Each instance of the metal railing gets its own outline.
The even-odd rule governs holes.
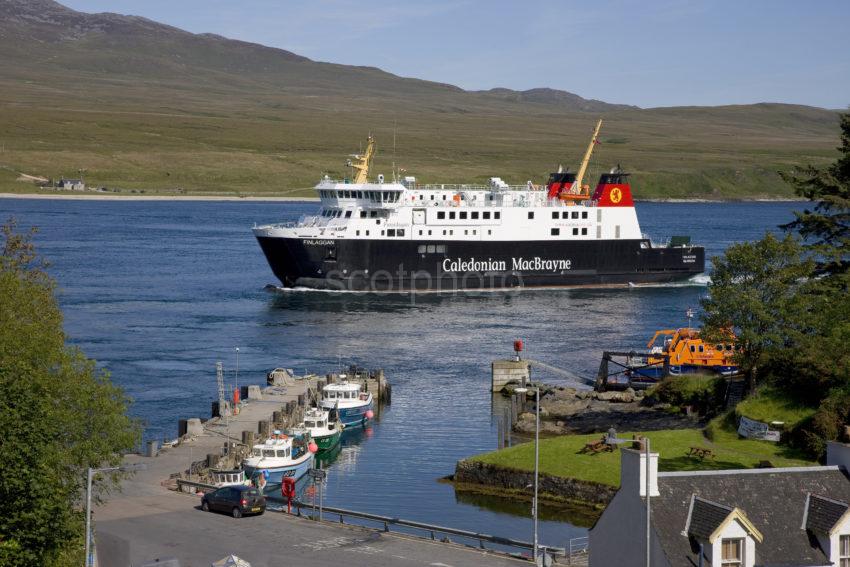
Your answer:
[[[532,552],[533,548],[533,543],[509,538],[409,520],[333,507],[323,506],[322,513],[338,517],[339,523],[345,523],[345,518],[349,518],[369,522],[377,523],[379,528],[386,532],[391,532],[391,525],[408,529],[397,531],[410,535],[415,535],[437,541],[439,535],[443,536],[439,541],[450,541],[447,536],[454,536],[477,542],[479,549],[487,549],[485,543]],[[564,548],[549,547],[541,545],[539,549],[552,555],[567,557],[568,550]],[[296,509],[297,515],[302,516],[302,508],[306,510],[312,509],[313,505],[293,500],[293,505]],[[374,527],[367,524],[366,527]],[[315,519],[311,513],[310,517]]]
[[[589,538],[586,536],[583,537],[575,538],[570,539],[566,548],[565,558],[567,565],[583,566],[588,565],[589,559]]]

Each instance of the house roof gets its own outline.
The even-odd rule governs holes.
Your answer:
[[[818,495],[811,494],[807,500],[807,511],[805,517],[805,528],[819,534],[829,535],[843,517],[847,514],[850,507],[847,503]]]
[[[750,469],[738,471],[700,471],[692,473],[658,473],[659,496],[651,499],[654,529],[671,565],[699,565],[697,539],[709,537],[736,509],[741,511],[764,540],[757,545],[756,565],[765,567],[792,566],[820,566],[830,564],[828,559],[809,532],[803,528],[809,494],[828,494],[834,499],[850,502],[850,481],[837,466],[786,469]]]
[[[727,506],[692,495],[690,510],[686,523],[685,533],[690,536],[713,543],[723,529],[732,521],[738,521],[747,532],[758,541],[761,542],[763,538],[762,534],[755,528],[746,516],[740,509]]]

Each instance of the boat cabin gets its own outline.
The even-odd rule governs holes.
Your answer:
[[[211,470],[212,484],[218,487],[233,486],[243,485],[247,483],[247,479],[243,470]]]
[[[365,400],[368,394],[361,392],[361,385],[356,383],[351,383],[347,382],[331,384],[324,386],[322,393],[322,401],[332,403],[338,401],[342,402],[360,400]]]
[[[672,330],[658,330],[647,345],[653,355],[669,355],[671,365],[687,364],[701,366],[709,366],[732,365],[734,353],[736,349],[734,334],[729,333],[725,340],[714,345],[705,343],[700,336],[699,330],[688,327]]]

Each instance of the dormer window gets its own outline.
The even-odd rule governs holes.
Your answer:
[[[743,567],[744,563],[744,553],[745,547],[743,538],[733,538],[729,539],[723,539],[721,546],[721,566],[726,567]]]

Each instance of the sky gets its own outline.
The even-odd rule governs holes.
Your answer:
[[[397,75],[453,84],[472,91],[503,87],[519,90],[542,87],[565,90],[589,98],[644,107],[782,102],[845,110],[850,103],[850,0],[595,0],[591,1],[551,0],[420,0],[416,1],[366,0],[60,0],[64,5],[86,12],[114,12],[142,16],[196,33],[207,32],[284,49],[315,60],[354,65],[374,66]]]

